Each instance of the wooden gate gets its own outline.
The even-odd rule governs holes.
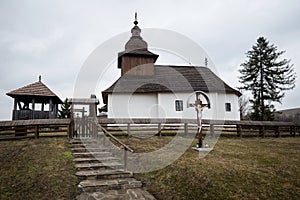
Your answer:
[[[97,125],[98,123],[96,113],[97,113],[96,106],[99,102],[98,99],[94,98],[89,98],[91,99],[70,99],[69,101],[71,104],[71,118],[73,125],[73,137],[77,138],[81,138],[94,137],[97,133],[98,132]]]

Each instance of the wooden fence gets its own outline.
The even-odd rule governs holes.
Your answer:
[[[161,136],[167,133],[183,133],[187,135],[190,132],[196,132],[197,128],[197,124],[196,119],[131,119],[117,118],[119,119],[105,118],[98,118],[98,122],[103,126],[109,131],[114,134],[125,134],[125,135],[137,133],[140,134],[155,134]],[[292,122],[259,121],[245,121],[223,120],[203,120],[203,130],[204,134],[210,134],[212,135],[221,133],[228,135],[235,135],[240,137],[245,136],[261,136],[263,137],[267,135],[281,136],[283,134],[287,135],[296,136],[296,133],[299,133],[299,126],[297,126]]]
[[[42,133],[64,132],[65,137],[66,136],[70,136],[72,131],[71,123],[70,119],[35,119],[33,120],[22,120],[4,121],[0,121],[0,139],[8,139],[17,138],[32,137],[32,136],[29,135],[33,133],[34,138],[39,138],[41,132]]]
[[[156,135],[161,136],[163,135],[180,133],[184,134],[195,133],[197,129],[196,124],[197,123],[195,119],[120,119],[98,118],[98,123],[109,132],[115,135],[141,134]],[[248,121],[233,121],[225,120],[227,121],[215,120],[203,120],[203,130],[204,134],[210,134],[212,135],[221,133],[229,135],[242,137],[243,136],[260,136],[262,137],[271,135],[279,137],[282,136],[296,136],[296,134],[300,132],[300,127],[291,122]],[[88,120],[83,122],[87,124],[92,124],[91,126],[81,125],[80,124],[74,127],[74,122],[71,123],[71,119],[37,119],[35,120],[24,120],[0,121],[0,138],[7,138],[11,136],[21,136],[25,137],[33,133],[33,137],[39,138],[40,133],[49,132],[65,132],[68,137],[72,137],[75,136],[75,129],[80,136],[88,138],[91,133],[96,134],[98,130],[93,123],[88,123]]]

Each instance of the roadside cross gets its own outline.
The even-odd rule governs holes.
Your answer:
[[[188,104],[188,107],[195,107],[195,108],[197,115],[197,129],[198,141],[197,148],[202,148],[203,144],[202,133],[202,114],[203,110],[205,107],[210,108],[210,102],[208,97],[204,92],[200,91],[195,91],[197,92],[194,92],[196,96],[196,99],[194,104]],[[206,103],[203,103],[200,97],[202,96],[206,99]]]

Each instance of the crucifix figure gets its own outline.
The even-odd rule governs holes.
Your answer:
[[[202,148],[203,144],[202,137],[202,113],[204,108],[206,107],[210,108],[210,102],[208,97],[204,92],[200,91],[196,91],[195,93],[196,95],[196,99],[194,104],[188,104],[188,107],[195,107],[195,108],[197,115],[197,129],[198,141],[197,148]],[[200,97],[201,95],[205,97],[207,104],[203,103]]]

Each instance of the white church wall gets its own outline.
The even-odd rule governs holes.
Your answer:
[[[111,118],[156,118],[158,115],[156,106],[157,104],[157,96],[155,93],[145,94],[138,94],[114,93],[113,95],[109,94],[108,99],[108,117]]]
[[[187,108],[187,103],[188,97],[191,96],[189,103],[195,103],[195,96],[190,93],[158,93],[158,103],[164,112],[163,111],[164,115],[159,115],[159,117],[174,118],[185,118],[187,119],[196,118],[195,108],[191,107]],[[211,109],[205,108],[203,112],[203,118],[208,119],[212,119],[225,120],[223,119],[232,120],[239,120],[238,102],[238,98],[235,94],[215,93],[207,93],[210,100],[211,105]],[[175,106],[175,100],[183,100],[183,111],[176,111]],[[230,103],[231,107],[231,111],[225,111],[225,103]],[[202,102],[205,102],[204,98]],[[162,112],[158,112],[159,114]]]
[[[191,119],[196,118],[195,108],[191,107],[187,108],[187,103],[188,97],[191,96],[190,100],[190,104],[195,102],[195,97],[190,93],[186,93],[182,92],[180,93],[162,93],[154,94],[156,93],[146,94],[114,94],[108,96],[108,117],[111,118],[178,118]],[[229,120],[239,120],[240,118],[238,107],[238,96],[234,94],[216,93],[207,93],[211,103],[211,109],[205,108],[203,112],[203,118],[206,119]],[[183,111],[176,111],[175,102],[177,100],[182,100],[183,106]],[[226,111],[226,103],[230,103],[230,111]]]
[[[229,112],[225,110],[225,119],[230,120],[240,120],[240,114],[239,110],[238,99],[239,97],[236,95],[232,94],[229,94],[225,95],[225,103],[231,103],[231,111]]]

